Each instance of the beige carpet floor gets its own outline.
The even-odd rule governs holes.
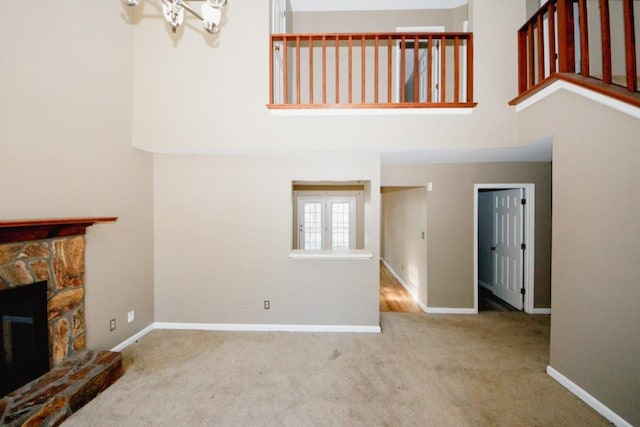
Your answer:
[[[155,330],[125,350],[126,373],[121,379],[65,422],[63,426],[364,426],[605,426],[607,421],[545,374],[549,351],[549,316],[531,316],[521,313],[486,312],[478,315],[428,315],[421,313],[381,313],[382,334],[317,333],[274,333],[177,331]]]

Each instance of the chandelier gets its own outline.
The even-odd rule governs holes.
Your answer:
[[[162,4],[164,17],[171,27],[174,34],[178,27],[183,23],[185,10],[200,20],[207,32],[214,34],[218,32],[222,14],[221,11],[227,4],[227,0],[159,0]],[[137,6],[141,0],[124,0],[130,6]],[[193,3],[202,3],[199,11],[194,7]]]

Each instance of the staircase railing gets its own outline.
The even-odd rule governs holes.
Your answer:
[[[638,43],[635,32],[634,0],[611,1],[607,0],[588,1],[584,0],[549,0],[518,30],[518,82],[519,96],[512,103],[517,103],[518,99],[544,85],[553,77],[564,78],[620,98],[626,98],[634,103],[638,103]],[[621,88],[629,92],[625,95]],[[600,82],[592,82],[594,78]]]
[[[271,34],[269,109],[333,108],[399,108],[474,107],[473,94],[473,35],[469,33],[343,33],[339,34]]]

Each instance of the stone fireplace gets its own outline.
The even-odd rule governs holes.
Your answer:
[[[0,424],[21,425],[25,422],[50,423],[57,424],[122,375],[122,362],[120,353],[86,351],[85,304],[85,240],[86,228],[98,222],[115,221],[115,217],[36,220],[0,221],[0,299],[3,292],[7,292],[5,299],[19,289],[46,282],[46,318],[48,333],[48,357],[51,370],[47,373],[0,399]]]
[[[0,245],[0,289],[13,288],[41,281],[47,281],[47,312],[50,350],[49,352],[51,367],[58,365],[76,352],[85,348],[86,335],[84,309],[84,236],[73,236],[26,242]]]

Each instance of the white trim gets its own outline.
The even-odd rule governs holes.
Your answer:
[[[526,99],[515,106],[515,111],[519,112],[543,99],[557,91],[563,89],[585,97],[592,100],[632,116],[636,118],[640,118],[640,108],[599,93],[562,80],[558,80]]]
[[[432,307],[427,307],[427,313],[432,314],[477,314],[478,312],[477,308],[454,308]]]
[[[111,349],[111,351],[115,351],[117,352],[121,351],[127,347],[134,343],[150,332],[155,329],[155,322],[146,327],[142,330],[125,340]]]
[[[391,267],[385,259],[381,257],[380,260],[394,277],[403,287],[410,295],[416,304],[426,313],[428,309],[427,306],[420,301],[418,296],[398,274]]]
[[[353,333],[381,333],[380,326],[337,325],[306,325],[284,324],[242,324],[220,323],[184,323],[162,322],[155,322],[155,329],[186,330],[228,331],[270,332],[330,332]]]
[[[535,314],[548,315],[552,314],[551,308],[534,308],[528,313],[531,314]]]
[[[363,326],[341,325],[302,325],[280,324],[226,324],[204,323],[185,323],[163,322],[154,322],[145,328],[109,350],[119,352],[136,342],[150,332],[157,329],[172,330],[197,330],[220,331],[245,331],[268,332],[326,332],[349,333],[381,333],[381,326]]]
[[[525,293],[523,309],[527,313],[534,314],[534,297],[535,285],[534,281],[535,251],[535,184],[530,183],[526,184],[518,183],[503,183],[495,184],[474,184],[474,209],[473,213],[474,235],[474,275],[473,279],[474,287],[474,307],[477,312],[478,306],[478,290],[477,286],[478,282],[478,199],[479,189],[511,189],[520,188],[524,189],[524,196],[527,201],[524,210],[524,222],[526,241],[526,249],[524,257],[524,285]]]
[[[547,366],[547,374],[575,395],[616,426],[621,427],[632,427],[632,424],[628,422],[605,405],[586,391],[559,372],[550,366]]]
[[[289,258],[294,259],[373,259],[373,254],[371,251],[362,249],[348,250],[344,250],[340,251],[336,250],[310,250],[294,249],[289,254]]]
[[[460,108],[312,108],[306,109],[302,108],[298,109],[268,109],[272,116],[374,116],[385,115],[389,116],[404,115],[469,115],[474,111],[475,107],[462,107]]]
[[[467,4],[467,0],[395,0],[392,2],[386,0],[290,0],[292,12],[338,11],[393,10],[414,10],[437,9],[452,9]]]

